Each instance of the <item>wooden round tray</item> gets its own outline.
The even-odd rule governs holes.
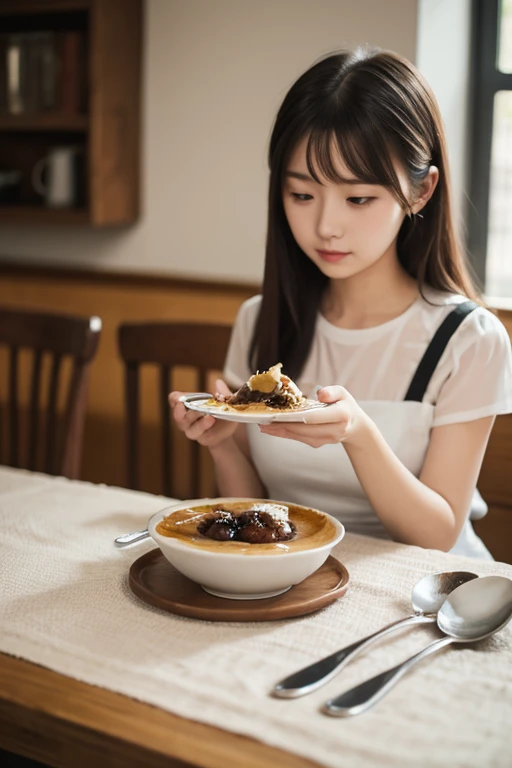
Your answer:
[[[344,595],[349,585],[349,575],[347,569],[331,555],[322,566],[304,581],[278,596],[256,600],[232,600],[213,596],[204,591],[200,586],[183,575],[168,562],[159,549],[154,549],[140,557],[131,565],[129,573],[129,585],[133,592],[145,602],[169,612],[193,618],[214,621],[268,621],[305,615],[321,609]]]

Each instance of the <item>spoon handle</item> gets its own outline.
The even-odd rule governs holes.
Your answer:
[[[146,528],[146,530],[134,532],[122,535],[116,538],[114,541],[115,547],[122,548],[130,545],[144,540],[149,537],[149,532]]]
[[[328,701],[324,704],[323,712],[329,715],[343,717],[354,715],[364,712],[380,700],[412,666],[427,656],[437,652],[450,643],[454,642],[454,638],[446,637],[431,644],[421,651],[400,664],[383,672]]]
[[[421,614],[415,614],[387,625],[376,632],[310,665],[305,667],[280,681],[275,685],[271,693],[274,697],[283,698],[295,698],[312,692],[331,679],[351,660],[361,651],[376,640],[402,627],[418,623],[435,623],[435,617]]]

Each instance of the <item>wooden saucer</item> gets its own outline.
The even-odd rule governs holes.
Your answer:
[[[306,579],[286,592],[274,597],[255,600],[234,600],[216,597],[205,592],[200,586],[183,575],[168,562],[159,549],[154,549],[140,557],[131,565],[129,573],[129,585],[132,591],[145,602],[169,612],[193,618],[214,621],[267,621],[306,615],[326,606],[344,595],[349,585],[349,575],[347,569],[331,555],[320,568]]]

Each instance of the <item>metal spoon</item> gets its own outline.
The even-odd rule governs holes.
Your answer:
[[[446,599],[437,616],[437,626],[447,637],[436,641],[402,663],[372,678],[326,702],[323,708],[323,713],[335,716],[346,716],[355,715],[365,711],[378,702],[415,663],[453,643],[469,643],[478,641],[490,636],[503,628],[512,617],[512,580],[499,576],[487,576],[461,585]]]
[[[437,613],[448,595],[461,584],[478,577],[474,573],[462,571],[455,572],[437,573],[423,577],[413,588],[411,600],[414,614],[385,626],[376,632],[296,672],[277,683],[271,692],[274,697],[285,698],[295,698],[312,692],[331,679],[351,660],[361,651],[376,640],[399,628],[418,623],[435,623]]]
[[[114,540],[115,547],[122,548],[140,542],[150,537],[149,531],[146,529],[144,530],[138,531],[125,534],[118,537]]]
[[[148,529],[137,531],[124,534],[114,539],[114,545],[118,548],[123,548],[143,541],[150,537]],[[187,506],[197,505],[199,502],[204,504],[212,500],[206,497],[202,499],[190,499],[180,501],[166,507],[161,510],[162,515],[169,514],[174,510],[182,509]]]

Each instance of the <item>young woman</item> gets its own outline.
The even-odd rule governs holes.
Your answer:
[[[270,188],[265,272],[262,295],[243,303],[235,324],[224,373],[227,384],[236,389],[253,374],[279,362],[305,395],[335,405],[318,411],[304,423],[275,423],[271,426],[239,425],[184,410],[177,391],[169,395],[175,420],[188,437],[210,447],[221,495],[274,498],[316,507],[339,518],[349,532],[388,537],[414,545],[457,552],[478,557],[491,557],[471,527],[470,514],[480,468],[495,416],[512,410],[512,358],[508,334],[495,316],[479,304],[452,221],[448,164],[442,121],[434,95],[418,71],[399,55],[378,51],[334,54],[316,63],[294,83],[277,114],[270,145]],[[219,391],[228,392],[226,384],[218,382]]]

